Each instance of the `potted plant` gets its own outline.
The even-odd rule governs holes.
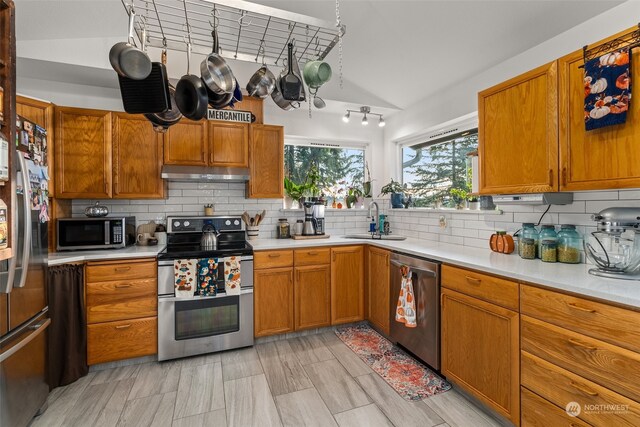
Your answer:
[[[286,176],[284,179],[284,188],[285,192],[284,207],[286,209],[290,209],[294,208],[293,203],[298,203],[303,195],[303,189],[301,185],[295,183]]]
[[[373,180],[371,177],[370,171],[369,169],[368,162],[365,162],[365,167],[366,171],[367,179],[363,184],[363,197],[366,198],[373,198],[372,193],[372,184]]]
[[[396,182],[392,177],[390,182],[381,188],[381,192],[380,195],[385,195],[390,194],[392,208],[403,208],[403,203],[402,205],[404,187],[397,180]]]
[[[456,209],[464,209],[466,202],[468,198],[468,194],[466,190],[464,189],[458,188],[454,188],[450,190],[450,194],[451,196]]]
[[[474,195],[468,195],[469,207],[470,210],[479,210],[480,208],[480,204],[478,200],[478,197]]]
[[[311,164],[308,171],[306,176],[305,181],[302,185],[302,195],[304,200],[301,201],[301,205],[306,201],[317,201],[321,193],[319,186],[321,181],[321,177],[318,168],[316,164]]]
[[[345,200],[348,209],[353,208],[356,203],[360,200],[360,207],[362,207],[362,200],[363,192],[361,188],[353,184],[347,188],[347,196]]]

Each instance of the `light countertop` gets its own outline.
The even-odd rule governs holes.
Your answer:
[[[135,246],[119,249],[111,249],[84,251],[66,251],[49,253],[48,258],[48,266],[61,265],[59,264],[89,261],[99,261],[135,258],[156,257],[160,251],[164,249],[165,245],[147,246]]]
[[[254,250],[289,249],[304,247],[364,244],[370,244],[391,250],[441,261],[447,263],[514,279],[518,281],[542,285],[548,288],[560,290],[619,304],[640,310],[640,281],[610,279],[594,276],[587,271],[594,266],[588,264],[579,264],[545,263],[539,260],[523,260],[515,253],[508,255],[496,253],[491,250],[409,238],[403,241],[390,241],[355,239],[349,239],[339,236],[332,236],[327,239],[308,240],[278,239],[259,239],[250,242]]]

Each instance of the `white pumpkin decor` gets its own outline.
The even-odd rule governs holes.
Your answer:
[[[590,113],[590,117],[594,119],[599,119],[609,114],[611,109],[607,106],[599,106],[601,107],[596,107],[591,110]]]
[[[608,85],[607,81],[605,78],[601,78],[591,85],[591,93],[597,94],[605,91]]]

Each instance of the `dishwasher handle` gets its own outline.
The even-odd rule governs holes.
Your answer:
[[[407,266],[411,271],[413,271],[418,272],[426,275],[430,277],[437,277],[437,273],[434,271],[427,269],[420,268],[416,267],[393,260],[391,260],[391,264],[397,267]]]

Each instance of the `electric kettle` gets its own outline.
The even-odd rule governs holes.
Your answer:
[[[210,224],[205,224],[202,229],[203,233],[200,243],[200,248],[207,250],[216,250],[218,242],[218,236],[220,233],[216,230],[214,226]]]

